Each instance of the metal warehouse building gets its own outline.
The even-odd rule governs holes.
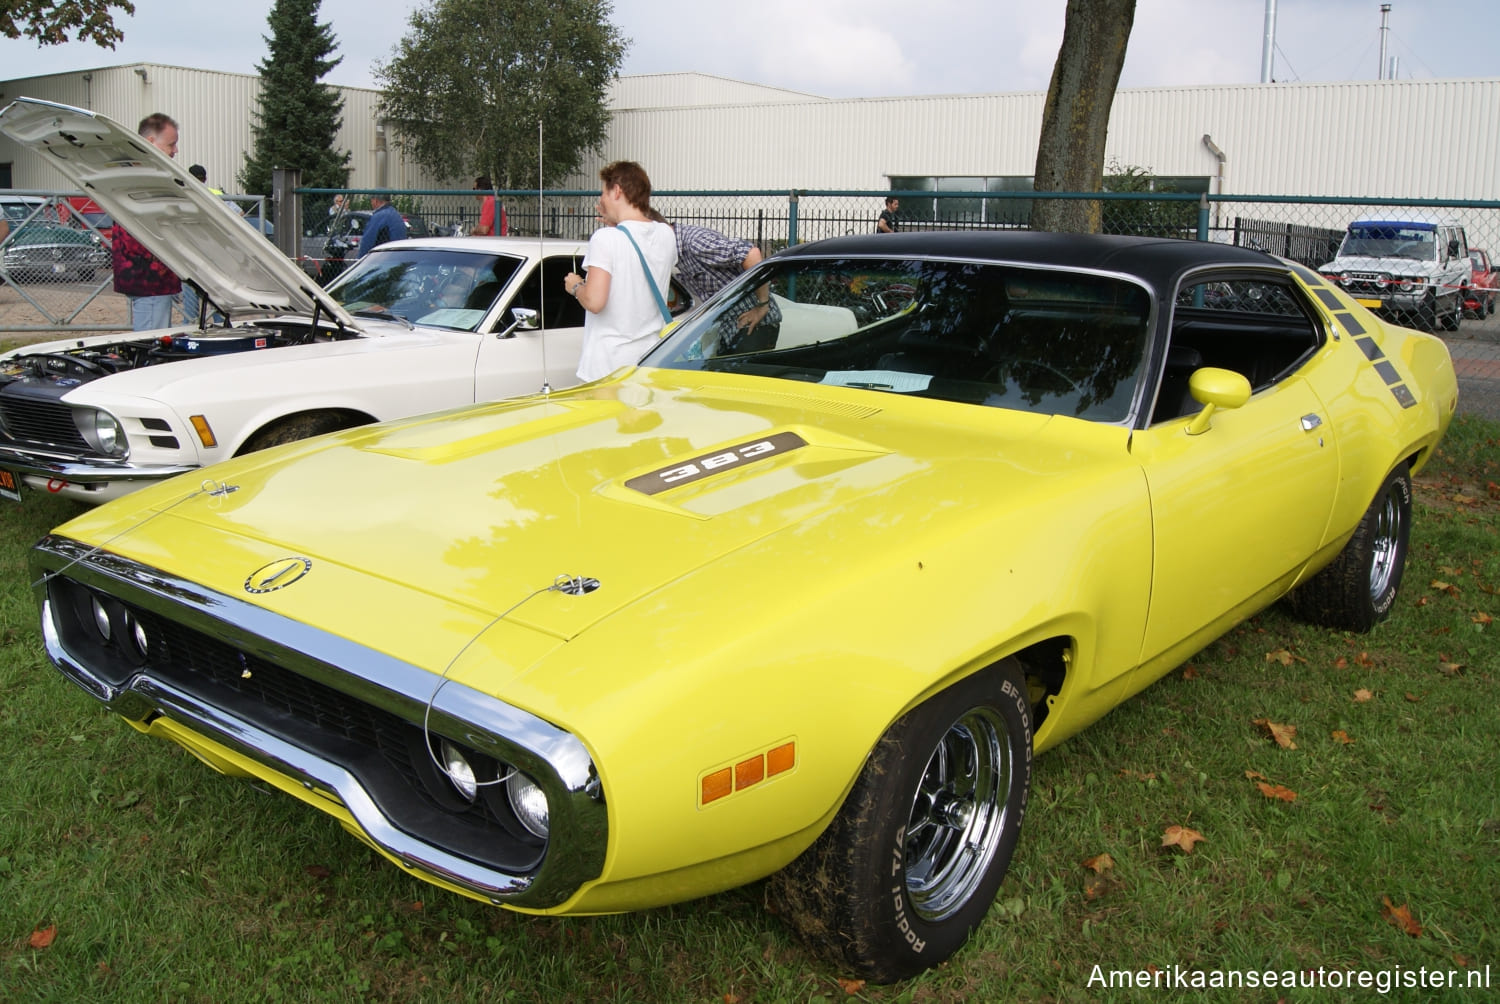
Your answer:
[[[859,99],[831,99],[695,73],[621,77],[612,91],[613,120],[603,149],[569,183],[591,189],[600,164],[625,157],[645,163],[657,189],[735,190],[758,189],[1011,191],[1029,189],[1045,96],[1042,92]],[[1256,84],[1120,90],[1114,101],[1106,156],[1109,163],[1172,179],[1179,190],[1234,194],[1345,196],[1376,198],[1490,199],[1500,193],[1500,78]],[[151,112],[166,111],[182,124],[181,160],[206,165],[211,183],[232,193],[250,139],[258,76],[137,63],[0,82],[0,104],[24,95],[91,108],[130,125]],[[339,145],[353,152],[351,188],[468,188],[469,179],[432,178],[404,158],[376,113],[379,91],[340,87],[345,103]],[[41,189],[63,187],[62,178],[0,136],[0,188]]]

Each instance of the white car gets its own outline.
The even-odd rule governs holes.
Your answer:
[[[88,111],[22,98],[0,112],[0,129],[56,166],[174,271],[193,280],[225,323],[40,343],[0,355],[0,494],[18,501],[28,487],[98,504],[149,483],[247,452],[351,426],[573,385],[580,348],[583,310],[563,289],[563,275],[577,267],[586,246],[573,241],[509,238],[427,239],[392,243],[374,250],[325,290],[182,169],[121,125]]]

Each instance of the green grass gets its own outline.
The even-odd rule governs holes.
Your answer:
[[[1290,970],[1494,967],[1500,985],[1500,806],[1497,802],[1497,630],[1500,578],[1500,425],[1461,418],[1417,486],[1416,527],[1402,595],[1392,618],[1367,637],[1310,629],[1275,608],[1241,626],[1093,727],[1037,761],[1030,812],[1010,875],[977,938],[948,964],[904,985],[845,990],[838,971],[806,951],[763,906],[758,885],[669,909],[616,917],[547,920],[518,916],[445,893],[403,875],[329,821],[288,798],[215,774],[175,746],[142,738],[56,674],[41,657],[24,564],[27,545],[76,510],[36,495],[0,514],[0,1001],[776,1001],[1143,1000],[1164,993],[1090,986],[1092,969]],[[1349,990],[1256,990],[1192,993],[1192,1000],[1347,1000]],[[1184,825],[1205,835],[1191,854],[1160,846],[1164,829]],[[1296,725],[1296,750],[1278,748],[1253,719]],[[1382,916],[1384,899],[1409,910],[1422,930],[1415,938]],[[1483,999],[1484,991],[1405,990],[1396,999]],[[1246,771],[1297,793],[1292,803],[1265,798]],[[1115,865],[1098,876],[1081,863],[1105,852]],[[56,926],[50,948],[30,948],[32,932]]]

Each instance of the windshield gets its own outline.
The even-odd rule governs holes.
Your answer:
[[[466,331],[476,330],[500,292],[521,264],[520,258],[477,252],[424,248],[377,249],[358,261],[327,288],[328,293],[350,312],[369,312],[394,315],[420,325]]]
[[[1405,225],[1398,222],[1351,224],[1338,253],[1342,257],[1358,256],[1369,257],[1402,258],[1414,260],[1431,260],[1437,258],[1437,245],[1433,227],[1415,224]]]
[[[731,372],[1111,422],[1126,420],[1147,344],[1151,300],[1144,288],[1119,278],[994,264],[892,259],[772,259],[686,323],[643,361],[646,366]],[[754,309],[757,302],[769,298],[769,309]]]

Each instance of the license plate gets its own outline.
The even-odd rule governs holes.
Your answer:
[[[8,470],[0,469],[0,498],[7,498],[17,502],[21,501],[19,482],[14,473]]]
[[[1356,302],[1363,306],[1371,309],[1375,309],[1383,306],[1383,301],[1377,299],[1361,298],[1357,298]]]
[[[62,263],[53,263],[51,267],[54,274],[62,274],[66,272],[67,266]]]

